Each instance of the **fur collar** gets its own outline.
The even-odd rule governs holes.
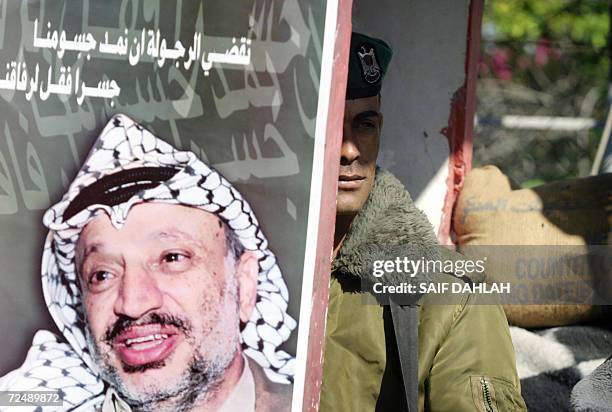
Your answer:
[[[386,284],[397,284],[401,282],[421,283],[432,280],[427,274],[421,273],[412,278],[405,273],[390,273],[378,278],[373,275],[373,263],[378,260],[395,260],[397,256],[417,260],[423,257],[427,259],[439,259],[438,243],[431,226],[424,213],[417,209],[401,182],[389,172],[378,168],[372,190],[364,206],[355,218],[337,256],[332,265],[332,271],[342,276],[356,277],[371,283],[382,282]]]

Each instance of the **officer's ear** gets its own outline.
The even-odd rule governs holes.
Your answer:
[[[256,302],[257,290],[257,279],[259,271],[259,267],[257,259],[251,251],[245,251],[236,262],[236,275],[239,287],[239,313],[241,322],[245,323],[249,321]]]

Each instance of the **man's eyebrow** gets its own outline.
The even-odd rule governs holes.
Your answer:
[[[75,255],[74,263],[77,268],[77,273],[81,273],[82,266],[83,264],[91,254],[97,253],[104,249],[104,244],[97,242],[88,245],[83,251],[81,248],[77,248]]]
[[[373,110],[369,110],[367,111],[361,112],[357,114],[354,118],[355,122],[359,121],[364,120],[371,117],[380,117],[381,113],[377,111]]]
[[[86,259],[90,254],[99,252],[100,250],[104,248],[102,244],[100,243],[94,243],[89,245],[84,249],[81,259],[82,262],[86,260]]]
[[[175,228],[169,228],[171,229],[166,229],[155,232],[147,236],[147,238],[152,239],[178,239],[183,238],[189,240],[196,240],[193,235]],[[83,258],[92,253],[102,252],[105,247],[103,242],[94,242],[86,247],[83,253]]]
[[[197,239],[192,235],[188,233],[175,228],[171,228],[169,229],[161,230],[157,232],[153,233],[147,237],[154,239],[184,239],[193,241]]]

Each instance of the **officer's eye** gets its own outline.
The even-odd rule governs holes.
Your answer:
[[[363,120],[358,123],[358,127],[361,129],[374,129],[377,127],[375,122],[374,122],[370,120]]]

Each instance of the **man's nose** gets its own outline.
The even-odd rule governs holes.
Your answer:
[[[345,125],[343,128],[343,138],[341,148],[341,165],[349,165],[355,161],[359,158],[360,154],[359,148],[356,141],[356,137],[350,125]]]
[[[148,313],[161,308],[163,303],[163,295],[157,284],[157,279],[148,271],[144,268],[136,266],[126,268],[121,280],[120,290],[115,302],[114,310],[116,315],[123,315],[133,319],[137,319]]]

